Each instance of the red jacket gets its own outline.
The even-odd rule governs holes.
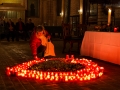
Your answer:
[[[36,33],[36,31],[34,30],[31,36],[30,41],[30,45],[32,52],[33,55],[37,55],[37,49],[41,44],[41,39],[37,38]],[[45,34],[46,37],[50,36],[50,35],[45,29],[46,36]]]

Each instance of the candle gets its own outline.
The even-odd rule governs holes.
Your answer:
[[[36,61],[36,60],[23,63],[16,66],[9,68],[11,67],[7,67],[6,70],[6,74],[9,75],[14,75],[23,77],[34,78],[42,80],[58,81],[61,80],[68,82],[66,81],[72,81],[81,80],[79,81],[89,80],[99,77],[101,77],[103,75],[104,67],[100,67],[95,63],[90,60],[84,59],[77,59],[79,58],[74,59],[74,55],[71,55],[70,61],[71,59],[73,60],[69,63],[79,63],[85,66],[85,68],[81,69],[79,69],[75,72],[69,71],[71,72],[61,72],[63,71],[57,72],[48,72],[33,70],[29,70],[28,68],[35,64],[40,63],[42,63],[38,61]],[[69,55],[66,55],[66,58],[69,59]],[[56,58],[54,58],[51,60],[56,60]],[[43,62],[44,62],[46,61],[42,61]],[[59,59],[58,57],[57,59]]]
[[[71,55],[71,59],[74,59],[74,55]]]
[[[118,30],[118,28],[116,27],[114,27],[114,32],[117,32]]]
[[[66,55],[66,59],[69,59],[69,55]]]

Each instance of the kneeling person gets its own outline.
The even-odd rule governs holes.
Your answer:
[[[31,36],[30,41],[30,45],[34,59],[38,60],[39,59],[38,56],[39,53],[42,53],[42,57],[44,57],[44,53],[46,49],[47,40],[50,39],[50,35],[45,29],[44,31],[44,27],[39,25],[34,29],[34,30]]]

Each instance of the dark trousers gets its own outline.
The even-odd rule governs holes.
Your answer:
[[[37,54],[42,53],[42,57],[44,57],[44,53],[46,49],[46,46],[40,45],[37,49]]]
[[[7,34],[7,41],[10,41],[10,37],[11,38],[13,42],[15,37],[15,32],[13,31],[9,31]]]

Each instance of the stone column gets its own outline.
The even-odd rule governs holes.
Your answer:
[[[80,8],[79,12],[80,16],[80,24],[82,24],[83,20],[83,0],[80,0]]]
[[[64,14],[64,21],[65,23],[69,23],[70,21],[70,4],[71,0],[64,0],[64,11],[65,9]]]
[[[25,9],[27,10],[27,0],[24,0]]]
[[[42,0],[38,3],[40,3],[40,12],[41,24],[44,25],[46,25],[44,23],[44,19],[43,14],[44,16],[43,7],[43,0]]]
[[[64,22],[64,10],[65,12],[64,7],[64,0],[62,0],[62,2],[61,13],[60,12],[61,16],[60,14],[61,18],[61,22]]]

